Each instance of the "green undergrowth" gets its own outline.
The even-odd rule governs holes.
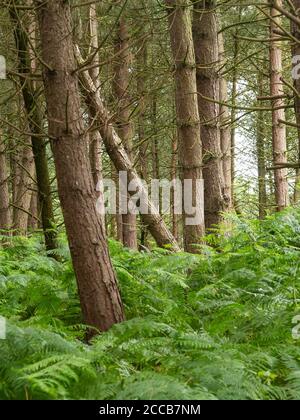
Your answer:
[[[38,236],[27,238],[14,238],[9,247],[0,248],[0,316],[7,318],[7,338],[0,341],[0,399],[253,399],[300,399],[300,341],[294,335],[298,328],[293,323],[294,316],[300,315],[300,213],[296,210],[290,210],[282,214],[273,216],[262,222],[241,220],[234,216],[228,218],[227,226],[208,238],[201,255],[173,254],[160,250],[149,253],[137,253],[123,248],[118,242],[110,241],[110,248],[124,303],[127,321],[96,337],[89,346],[83,343],[86,328],[82,322],[75,280],[66,243],[62,239],[59,251],[60,263],[46,254]]]

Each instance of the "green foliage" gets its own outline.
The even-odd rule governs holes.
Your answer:
[[[89,346],[81,342],[84,334],[74,276],[66,244],[62,244],[60,251],[62,261],[58,262],[47,256],[37,238],[15,238],[11,247],[0,249],[0,314],[8,319],[7,340],[0,340],[0,399],[259,399],[300,399],[300,343],[292,337],[292,318],[300,312],[300,288],[299,275],[300,253],[300,213],[294,209],[272,217],[263,222],[243,220],[230,215],[225,226],[215,235],[207,239],[214,247],[205,246],[201,256],[183,254],[171,255],[167,251],[155,250],[151,253],[135,253],[111,240],[110,247],[126,310],[127,321],[96,337]]]

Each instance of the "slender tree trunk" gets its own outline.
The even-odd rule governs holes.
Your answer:
[[[277,98],[272,101],[272,105],[274,108],[272,112],[272,129],[273,151],[274,167],[277,164],[283,164],[287,162],[286,127],[280,120],[285,120],[285,116],[284,109],[278,109],[278,107],[284,106],[284,100],[277,97],[284,94],[282,79],[282,53],[277,38],[279,36],[274,33],[281,21],[280,14],[275,8],[271,7],[270,14],[272,18],[270,22],[270,36],[272,40],[270,44],[270,88],[271,96]],[[289,201],[287,175],[287,169],[278,169],[274,171],[275,183],[275,194],[277,211],[280,211],[289,205]],[[273,0],[273,5],[282,6],[282,0]]]
[[[13,202],[13,226],[15,235],[26,235],[27,231],[28,218],[31,198],[31,187],[33,180],[34,170],[34,166],[32,150],[29,137],[25,135],[24,138],[24,144],[19,145],[15,158],[16,167],[15,165],[14,183],[15,183]]]
[[[228,95],[227,90],[228,90],[227,81],[224,76],[220,75],[219,77],[220,89],[220,134],[221,143],[222,159],[225,188],[224,193],[228,202],[228,206],[231,210],[232,206],[232,173],[231,168],[232,164],[231,145],[231,134],[230,123],[231,119],[228,107],[221,103],[227,103],[228,99]],[[219,55],[220,73],[224,72],[225,58],[224,43],[223,34],[219,33],[218,41],[219,45]]]
[[[32,68],[31,65],[30,54],[34,54],[30,50],[28,43],[27,36],[20,22],[20,18],[17,13],[15,8],[10,8],[10,14],[14,27],[14,34],[19,63],[19,74],[28,76],[24,79],[21,75],[20,81],[29,127],[32,134],[31,141],[35,167],[38,190],[39,207],[41,215],[42,226],[44,234],[46,249],[52,250],[57,248],[56,237],[56,232],[54,229],[54,217],[51,193],[46,146],[46,141],[43,129],[43,118],[41,114],[39,102],[34,82],[30,78]]]
[[[178,148],[177,133],[173,136],[172,143],[172,150],[171,171],[171,180],[175,180],[177,178],[178,156]],[[175,191],[176,190],[172,189],[171,203],[172,219],[172,232],[177,241],[179,237],[178,227],[179,221],[179,217],[175,212],[176,208],[175,203]]]
[[[5,145],[1,136],[1,131],[0,133],[0,235],[6,234],[11,227],[11,214],[10,210],[9,189],[9,176],[7,168],[6,156],[5,151]]]
[[[196,60],[196,66],[199,115],[200,115],[202,147],[203,161],[204,194],[205,208],[205,223],[206,229],[213,228],[223,220],[222,213],[229,209],[230,200],[225,194],[225,184],[223,172],[221,145],[219,122],[220,112],[220,107],[218,103],[220,96],[220,83],[218,71],[219,50],[218,47],[218,25],[216,11],[216,0],[206,0],[200,1],[196,0],[194,4],[193,36]]]
[[[137,89],[139,105],[138,116],[138,128],[139,150],[139,171],[141,179],[148,182],[148,142],[146,139],[146,129],[145,125],[146,121],[146,111],[147,107],[146,100],[146,79],[145,70],[147,67],[148,54],[147,47],[147,42],[143,36],[139,45],[139,50],[137,56]],[[147,228],[140,219],[140,229],[141,235],[140,244],[142,249],[147,246]],[[142,30],[142,31],[144,35],[144,31]]]
[[[165,0],[168,12],[169,26],[172,53],[175,65],[174,70],[177,124],[178,132],[178,154],[182,180],[192,180],[193,183],[192,192],[194,206],[200,198],[196,196],[196,182],[202,179],[202,157],[200,131],[200,126],[197,95],[195,58],[192,34],[191,11],[190,2],[186,0]],[[191,252],[199,252],[199,248],[197,245],[201,243],[201,239],[205,233],[204,220],[195,225],[186,224],[188,216],[185,211],[184,218],[184,246],[186,251]]]
[[[123,308],[109,254],[103,223],[96,210],[96,195],[88,157],[86,152],[88,138],[82,117],[77,75],[74,71],[76,65],[73,48],[70,3],[62,0],[52,0],[48,2],[35,0],[38,13],[41,38],[42,59],[47,65],[44,70],[44,79],[49,125],[49,134],[51,138],[57,177],[58,191],[63,213],[74,268],[76,276],[83,315],[86,323],[102,331],[109,329],[112,325],[124,320]],[[91,335],[96,332],[91,331]]]
[[[294,87],[296,91],[297,91],[299,95],[295,95],[294,102],[296,122],[298,126],[298,159],[300,162],[300,78],[294,78]],[[296,176],[294,194],[294,202],[297,203],[300,201],[300,169],[296,169]],[[295,22],[291,21],[291,32],[294,37],[300,42],[300,28]],[[295,42],[292,45],[292,57],[296,56],[300,56],[300,44]],[[300,18],[300,0],[293,0],[293,4],[296,11],[297,17]]]
[[[266,182],[266,172],[265,149],[265,136],[264,115],[264,111],[258,111],[256,125],[257,125],[256,142],[256,146],[258,169],[258,174],[259,204],[259,217],[261,220],[265,218],[266,214],[267,199]],[[263,77],[260,72],[258,75],[258,92],[259,96],[264,96],[263,85]]]
[[[133,127],[130,118],[131,111],[130,106],[130,98],[129,91],[130,75],[129,71],[130,61],[129,40],[129,36],[126,23],[123,17],[121,18],[118,24],[117,38],[115,44],[115,57],[116,55],[114,70],[114,91],[117,101],[117,120],[118,134],[122,139],[127,153],[130,159],[132,159],[132,147]],[[128,213],[122,215],[123,231],[123,243],[125,246],[133,249],[137,249],[136,215],[132,214],[128,210]],[[128,193],[128,201],[130,197]]]
[[[141,206],[148,210],[140,215],[143,221],[147,227],[159,246],[163,247],[167,246],[172,250],[176,252],[180,250],[177,242],[167,227],[151,201],[141,179],[138,175],[124,148],[123,143],[114,128],[111,122],[111,117],[105,106],[101,97],[99,89],[96,89],[87,71],[80,71],[81,82],[84,87],[89,107],[95,114],[99,123],[99,130],[105,146],[106,150],[115,166],[116,170],[126,172],[128,177],[129,181],[134,181],[139,187]],[[83,60],[77,46],[76,53],[78,62],[82,64]]]
[[[38,196],[37,192],[33,190],[31,196],[30,206],[29,210],[30,216],[29,214],[28,221],[27,230],[30,231],[34,231],[38,229],[39,214],[38,203]],[[34,183],[33,187],[34,189],[36,185]]]
[[[90,75],[95,85],[98,89],[100,86],[100,71],[99,64],[100,62],[98,48],[99,50],[98,31],[98,24],[96,8],[96,2],[90,5],[89,13],[90,35],[90,54],[93,54],[93,59],[91,63]],[[101,178],[102,170],[102,140],[99,131],[93,128],[90,132],[89,153],[92,174],[95,186]],[[91,124],[95,116],[90,115]]]
[[[239,50],[238,28],[236,29],[234,40],[234,50],[233,63],[232,80],[231,101],[232,105],[231,114],[231,137],[230,141],[231,145],[231,170],[232,192],[232,197],[231,197],[233,205],[238,212],[238,204],[236,201],[235,196],[234,185],[235,187],[236,165],[236,119],[237,111],[236,113],[237,95],[238,73],[237,65]]]

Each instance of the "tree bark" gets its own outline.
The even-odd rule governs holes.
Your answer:
[[[300,77],[294,79],[294,88],[299,93],[294,95],[294,103],[296,122],[298,126],[297,133],[298,131],[298,159],[300,162]],[[294,195],[294,202],[297,203],[300,201],[300,169],[296,169],[296,175]],[[300,42],[300,28],[295,22],[291,21],[291,32],[294,37]],[[300,44],[295,42],[292,45],[292,57],[296,56],[300,56]],[[293,0],[293,4],[296,11],[297,17],[300,18],[300,0]]]
[[[276,97],[272,102],[273,109],[272,114],[272,128],[273,156],[274,166],[279,163],[286,163],[287,161],[286,126],[279,120],[285,120],[285,114],[284,109],[274,109],[276,108],[284,106],[284,100],[281,98],[276,98],[283,95],[282,70],[282,53],[277,39],[278,37],[274,31],[278,30],[278,25],[281,21],[280,14],[274,7],[271,7],[270,14],[272,18],[270,21],[270,36],[272,40],[270,43],[270,92],[272,97]],[[287,169],[278,169],[274,171],[275,183],[275,195],[277,211],[280,211],[289,205],[289,201],[287,175]],[[282,0],[273,0],[273,4],[277,6],[282,6]]]
[[[122,138],[124,146],[129,158],[132,159],[132,147],[133,127],[130,118],[131,113],[129,89],[130,79],[129,67],[130,63],[129,36],[125,19],[121,17],[118,23],[117,37],[115,43],[115,53],[114,78],[114,91],[117,102],[117,109],[116,113],[117,129],[119,136]],[[122,219],[123,229],[122,228],[123,244],[127,247],[133,249],[137,249],[136,214],[131,214],[129,210],[127,213],[122,215]],[[130,200],[130,196],[128,193],[128,201]]]
[[[196,181],[202,179],[202,158],[199,115],[198,108],[196,76],[195,56],[193,44],[190,1],[184,0],[165,0],[168,12],[169,27],[172,53],[175,66],[174,69],[176,110],[178,137],[178,155],[182,181],[187,180],[192,180],[193,185],[192,189],[193,203],[196,204],[198,200],[196,189]],[[199,252],[199,245],[205,232],[204,220],[195,225],[188,225],[187,222],[188,215],[184,212],[183,224],[184,247],[187,252]]]
[[[222,104],[227,103],[228,99],[228,92],[227,94],[228,87],[226,78],[222,75],[219,76],[220,90],[220,135],[221,143],[222,159],[223,169],[225,188],[225,195],[228,201],[228,206],[230,210],[232,207],[232,172],[231,168],[232,164],[231,141],[231,133],[230,122],[231,120],[229,110],[227,106]],[[218,39],[219,49],[219,60],[220,68],[219,73],[224,72],[225,58],[224,43],[223,34],[219,33]]]
[[[267,201],[266,180],[266,171],[265,148],[265,138],[264,115],[264,111],[258,111],[256,123],[256,150],[257,156],[258,172],[259,206],[259,217],[262,221],[265,218],[266,214]],[[258,93],[259,97],[264,96],[263,85],[263,77],[261,73],[256,76],[258,76]]]
[[[216,11],[216,0],[207,0],[199,1],[197,0],[194,4],[193,36],[196,60],[196,69],[199,113],[200,117],[203,161],[204,194],[205,210],[205,225],[207,230],[217,226],[223,220],[222,213],[229,209],[230,198],[225,195],[225,184],[223,172],[219,121],[220,109],[218,102],[220,98],[220,82],[218,72],[219,49],[218,48],[218,25]],[[209,97],[211,101],[204,99]]]
[[[53,0],[47,2],[35,0],[38,13],[41,38],[42,60],[48,65],[44,69],[44,80],[49,126],[49,134],[52,140],[52,146],[57,177],[58,192],[63,212],[70,249],[78,286],[81,305],[84,319],[87,324],[103,331],[107,330],[114,324],[124,320],[123,308],[110,258],[103,225],[96,209],[96,195],[87,154],[87,147],[88,137],[83,121],[81,110],[77,72],[75,73],[76,64],[73,49],[70,3],[62,0]],[[90,335],[95,334],[95,330],[91,330]]]
[[[5,150],[5,145],[0,132],[0,235],[8,234],[9,229],[11,229],[11,216],[10,207],[9,184],[8,179],[9,181],[9,176],[7,168],[7,164]]]
[[[99,66],[100,62],[99,55],[98,26],[96,6],[96,2],[90,5],[89,13],[90,35],[90,54],[94,55],[89,72],[92,79],[96,87],[99,88],[100,86],[100,70]],[[95,187],[101,178],[102,170],[102,140],[100,134],[98,130],[92,129],[90,132],[89,151],[89,155],[91,167],[92,174]],[[90,115],[90,121],[92,122],[95,116]]]
[[[31,198],[31,188],[33,180],[34,170],[34,166],[32,150],[29,136],[23,135],[24,143],[18,145],[14,158],[15,162],[14,184],[13,207],[13,221],[14,235],[26,235],[27,231],[28,218]]]

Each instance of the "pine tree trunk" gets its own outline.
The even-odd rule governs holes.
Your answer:
[[[57,177],[58,191],[63,213],[72,259],[77,281],[84,320],[87,324],[97,328],[101,331],[107,330],[114,324],[124,320],[123,308],[118,289],[116,277],[112,267],[102,221],[96,211],[96,196],[87,153],[88,136],[83,121],[81,108],[77,75],[74,71],[76,64],[73,49],[70,3],[62,0],[52,0],[48,2],[36,0],[41,38],[42,59],[47,65],[44,70],[44,80],[49,126],[49,134],[52,140],[52,146]]]
[[[227,103],[228,99],[228,92],[227,94],[228,87],[226,78],[220,74],[219,76],[220,90],[220,134],[222,157],[223,170],[225,187],[225,193],[226,199],[229,204],[228,206],[230,210],[232,207],[232,173],[231,168],[232,164],[231,141],[231,135],[230,122],[231,120],[229,110],[227,106],[222,104]],[[219,51],[219,62],[220,68],[219,73],[222,73],[224,70],[225,60],[224,41],[222,32],[220,32],[218,37]]]
[[[14,235],[26,235],[27,231],[28,218],[31,198],[31,188],[34,172],[34,164],[32,150],[30,140],[26,134],[24,137],[24,143],[18,146],[14,159],[15,161],[14,187],[13,206],[13,221]]]
[[[222,221],[222,212],[228,210],[230,200],[225,194],[225,184],[223,171],[220,132],[219,125],[220,107],[218,103],[220,96],[220,82],[218,72],[219,49],[218,48],[218,25],[216,11],[216,0],[204,0],[194,2],[193,36],[196,60],[197,73],[197,80],[198,102],[201,127],[202,150],[203,158],[204,197],[205,205],[205,223],[206,229],[213,228]]]
[[[257,125],[256,132],[256,148],[258,168],[258,174],[259,202],[259,217],[261,220],[265,218],[266,214],[267,199],[266,182],[266,172],[265,149],[265,138],[264,115],[264,111],[258,111],[256,125]],[[264,95],[263,86],[263,77],[260,72],[258,75],[258,94],[260,97]]]
[[[298,159],[300,162],[300,78],[296,78],[294,81],[294,87],[298,95],[295,94],[294,102],[296,122],[298,126]],[[300,198],[300,169],[296,169],[296,176],[294,194],[294,202],[299,204]],[[291,32],[294,37],[300,42],[300,28],[295,22],[291,21]],[[296,56],[300,56],[300,44],[295,42],[292,45],[292,57]],[[293,4],[296,11],[297,17],[300,18],[300,0],[293,0]]]
[[[284,94],[282,79],[282,53],[277,40],[278,36],[274,33],[281,21],[280,14],[275,8],[271,7],[270,34],[272,40],[270,44],[270,92],[272,97],[276,97],[276,99],[272,100],[273,111],[272,112],[272,129],[273,153],[274,167],[278,164],[283,164],[287,162],[286,126],[279,120],[285,120],[285,113],[283,108],[277,109],[284,106],[284,100],[277,97]],[[289,205],[289,201],[287,175],[287,170],[283,168],[274,171],[275,183],[275,195],[277,211],[280,211]],[[282,0],[273,0],[274,5],[282,6]]]
[[[9,194],[9,176],[7,168],[6,156],[5,151],[5,145],[0,131],[0,235],[6,234],[6,233],[11,227],[11,218]]]
[[[186,0],[165,0],[168,12],[169,26],[172,53],[175,66],[174,69],[175,87],[176,109],[178,136],[178,154],[182,180],[192,180],[193,184],[192,191],[194,206],[200,198],[196,196],[196,181],[202,179],[202,157],[200,131],[200,126],[197,95],[195,58],[192,34],[191,11],[190,2]],[[187,220],[188,216],[185,211],[183,224],[184,247],[187,252],[199,252],[199,248],[197,245],[201,243],[201,239],[205,233],[204,220],[195,225],[188,225]]]
[[[129,37],[127,27],[124,18],[121,18],[118,24],[117,38],[115,44],[115,57],[114,76],[114,91],[117,102],[117,121],[118,133],[122,140],[129,158],[132,159],[132,147],[133,127],[130,118],[131,111],[130,106],[129,86],[130,82],[130,75],[129,70],[130,62]],[[123,227],[122,232],[124,245],[132,249],[137,249],[136,215],[132,214],[128,210],[127,214],[122,214],[122,221]],[[129,193],[128,195],[128,201],[130,198]]]

